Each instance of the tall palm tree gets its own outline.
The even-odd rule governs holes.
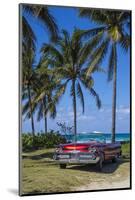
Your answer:
[[[128,11],[118,11],[97,9],[90,9],[82,8],[80,9],[79,10],[79,16],[82,17],[88,18],[91,22],[95,22],[98,26],[98,27],[84,31],[82,31],[82,35],[88,39],[87,48],[87,52],[90,56],[89,62],[89,66],[90,66],[87,71],[87,75],[89,75],[90,74],[92,69],[97,65],[101,64],[104,59],[108,56],[108,81],[114,80],[113,81],[113,87],[112,108],[112,142],[115,142],[116,122],[116,102],[117,90],[116,92],[117,86],[117,68],[118,52],[118,48],[121,48],[125,50],[125,52],[128,51],[130,44],[130,12]],[[88,48],[92,46],[93,47],[93,51],[91,53],[91,49]]]
[[[50,37],[52,41],[56,41],[58,37],[58,28],[53,17],[46,6],[36,5],[27,5],[23,4],[22,7],[22,31],[21,29],[22,37],[22,66],[23,72],[22,77],[23,87],[22,89],[23,97],[28,98],[28,101],[26,105],[23,109],[23,113],[25,113],[28,108],[26,109],[28,105],[30,110],[26,116],[31,118],[32,134],[35,135],[35,131],[33,115],[32,100],[32,93],[34,92],[33,87],[35,83],[34,78],[35,80],[35,75],[34,70],[33,68],[35,59],[36,41],[36,37],[34,32],[27,19],[28,15],[34,18],[36,20],[37,24],[38,22],[42,24],[47,28],[49,32],[51,37]]]
[[[34,120],[33,115],[32,99],[34,95],[34,89],[36,86],[36,75],[32,67],[34,63],[34,53],[32,49],[26,48],[24,52],[23,51],[22,60],[22,78],[22,100],[26,101],[28,103],[24,103],[27,104],[27,109],[29,109],[29,114],[26,115],[27,118],[31,118],[32,135],[34,136],[35,134]],[[24,115],[26,111],[25,111],[26,109],[24,105],[23,104],[22,114]]]
[[[44,44],[41,50],[43,59],[47,60],[49,64],[50,67],[54,67],[54,72],[56,77],[61,80],[61,84],[58,87],[58,89],[56,93],[56,97],[61,96],[65,93],[67,86],[69,82],[71,83],[70,94],[72,98],[74,115],[74,133],[76,137],[77,131],[77,109],[76,102],[77,96],[80,100],[82,105],[82,109],[83,113],[85,108],[84,103],[84,97],[83,93],[82,86],[88,90],[91,95],[95,97],[96,103],[99,109],[101,105],[101,103],[100,99],[94,88],[94,81],[91,75],[93,73],[97,70],[101,71],[100,67],[97,66],[94,68],[89,76],[86,76],[87,68],[88,67],[86,62],[87,58],[84,53],[84,44],[79,36],[80,34],[80,30],[75,29],[71,38],[67,31],[63,30],[62,32],[62,36],[61,37],[57,43],[57,45],[49,44]]]

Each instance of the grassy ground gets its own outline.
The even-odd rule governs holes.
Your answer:
[[[23,194],[32,193],[43,193],[59,192],[74,191],[76,187],[77,188],[90,182],[93,183],[97,183],[104,182],[109,180],[110,183],[113,182],[119,183],[119,180],[123,181],[126,179],[125,178],[129,177],[129,159],[124,158],[118,161],[118,163],[113,163],[109,162],[104,164],[103,171],[102,173],[97,171],[94,166],[84,165],[86,166],[70,166],[69,165],[67,169],[60,169],[58,165],[52,160],[54,149],[41,149],[43,150],[39,150],[29,153],[23,153],[22,166],[22,192]],[[128,154],[129,152],[129,144],[124,144],[122,147],[123,154]],[[100,188],[96,188],[94,189],[98,189]]]
[[[123,157],[127,157],[125,156],[130,157],[130,143],[128,142],[124,144],[122,144],[122,153]]]

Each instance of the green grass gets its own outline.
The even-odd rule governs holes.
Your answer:
[[[122,144],[122,153],[123,157],[130,157],[130,143],[128,142],[124,144]]]
[[[39,150],[28,153],[23,153],[22,158],[23,156],[22,163],[22,192],[23,194],[34,193],[42,193],[61,192],[74,191],[75,189],[76,188],[80,186],[85,185],[90,182],[100,182],[108,180],[112,182],[114,181],[112,180],[118,181],[124,179],[125,176],[128,176],[129,170],[129,164],[128,160],[123,161],[125,160],[120,161],[117,163],[112,163],[110,162],[104,165],[103,171],[102,173],[97,171],[94,165],[88,166],[90,165],[78,166],[70,166],[69,165],[67,169],[60,169],[58,164],[52,160],[53,156],[54,149],[41,149],[43,150]],[[129,151],[129,144],[125,144],[121,146],[124,153],[128,153]]]

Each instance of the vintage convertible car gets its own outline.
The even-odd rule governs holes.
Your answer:
[[[102,170],[102,165],[105,160],[112,160],[112,162],[116,162],[117,158],[121,155],[121,144],[117,142],[115,143],[106,143],[105,138],[102,138],[104,137],[98,134],[97,134],[96,138],[95,135],[91,134],[89,138],[89,141],[85,142],[74,142],[65,144],[61,144],[58,146],[57,147],[54,154],[54,160],[56,160],[59,164],[62,169],[66,168],[67,164],[96,164],[99,170]]]

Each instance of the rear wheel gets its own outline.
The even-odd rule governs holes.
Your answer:
[[[118,159],[119,155],[117,154],[112,160],[113,163],[116,163]]]
[[[60,169],[66,169],[66,164],[60,164]]]
[[[112,160],[112,163],[116,163],[117,162],[117,158],[115,156]]]
[[[98,171],[102,171],[103,166],[104,156],[105,155],[101,154],[99,162],[97,163],[97,167]]]

